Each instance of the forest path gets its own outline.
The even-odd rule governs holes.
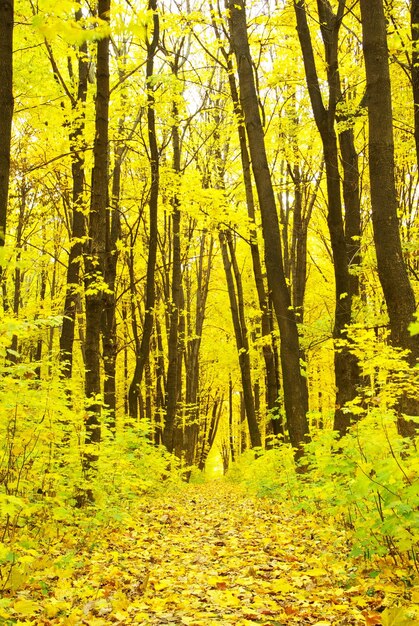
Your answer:
[[[331,625],[372,625],[381,623],[381,615],[376,609],[381,607],[384,589],[398,593],[400,589],[389,586],[389,580],[381,581],[370,578],[368,571],[357,574],[358,568],[349,557],[344,533],[336,534],[328,527],[319,527],[319,521],[303,513],[297,514],[271,502],[246,495],[238,489],[221,482],[192,487],[175,497],[167,498],[164,504],[156,502],[149,506],[144,522],[147,551],[140,553],[147,561],[142,597],[136,601],[134,624],[185,624],[191,626],[205,626],[209,624],[224,624],[276,626],[290,624],[326,626]],[[138,539],[136,530],[133,537]]]
[[[224,625],[372,626],[376,624],[411,626],[417,621],[393,621],[398,609],[382,609],[403,593],[403,584],[393,581],[390,565],[381,572],[364,569],[366,564],[349,558],[344,533],[339,533],[303,512],[295,513],[281,505],[247,495],[237,488],[220,481],[205,485],[192,485],[175,493],[140,500],[138,509],[131,511],[132,520],[127,527],[110,527],[87,534],[72,560],[54,570],[50,580],[42,585],[32,584],[16,603],[38,603],[37,619],[17,623],[104,626],[108,624],[178,625],[195,626]]]

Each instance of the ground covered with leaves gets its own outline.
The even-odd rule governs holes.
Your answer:
[[[29,543],[21,564],[27,573],[21,581],[16,581],[0,601],[0,624],[78,625],[99,626],[110,624],[178,625],[197,626],[223,624],[278,626],[282,625],[341,626],[412,626],[419,623],[419,594],[413,575],[387,558],[373,561],[351,558],[346,532],[303,511],[296,512],[285,505],[247,494],[239,488],[220,481],[204,485],[192,485],[157,497],[143,496],[121,520],[100,519],[92,510],[89,522],[77,528],[62,521],[62,531],[45,538],[44,551],[32,550]]]

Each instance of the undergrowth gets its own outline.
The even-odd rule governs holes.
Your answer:
[[[182,482],[180,470],[175,460],[161,449],[151,444],[145,423],[123,424],[114,437],[104,426],[99,458],[95,473],[88,477],[83,475],[81,462],[84,437],[84,408],[70,408],[61,382],[53,378],[40,380],[35,375],[37,364],[17,365],[4,367],[0,379],[0,591],[19,589],[35,570],[45,567],[46,558],[59,567],[66,567],[66,561],[77,562],[77,554],[87,543],[92,544],[101,534],[103,528],[129,526],[131,508],[141,506],[141,497],[179,487]],[[77,509],[77,494],[88,486],[94,494],[94,506]]]
[[[291,503],[295,508],[319,515],[332,524],[345,527],[352,541],[353,556],[362,555],[366,557],[390,555],[396,565],[408,562],[419,571],[418,559],[419,535],[419,456],[416,442],[401,437],[397,434],[394,415],[391,410],[384,413],[377,408],[359,421],[343,439],[337,440],[334,432],[329,430],[319,431],[313,434],[311,443],[306,446],[306,460],[310,468],[304,475],[295,473],[291,451],[288,445],[279,444],[256,458],[248,451],[229,471],[227,479],[244,484],[251,491],[261,496],[268,496]]]

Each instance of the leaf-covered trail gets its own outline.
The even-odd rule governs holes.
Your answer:
[[[146,625],[183,624],[191,626],[224,625],[348,625],[399,624],[391,619],[381,622],[384,603],[403,593],[403,585],[391,581],[391,567],[383,575],[362,570],[362,564],[348,559],[344,533],[336,534],[328,527],[322,527],[303,512],[295,514],[279,505],[245,495],[236,488],[220,483],[192,487],[167,496],[141,500],[128,527],[86,536],[83,545],[77,544],[76,557],[66,565],[57,558],[56,564],[43,579],[20,593],[15,603],[15,616],[29,604],[38,616],[23,623],[101,626],[107,624],[142,624]]]

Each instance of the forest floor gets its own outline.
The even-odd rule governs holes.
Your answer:
[[[137,509],[131,511],[128,525],[98,525],[82,536],[66,536],[56,543],[50,541],[47,559],[35,569],[31,578],[7,601],[9,609],[0,610],[0,624],[78,625],[99,626],[110,624],[178,625],[195,626],[221,625],[306,626],[374,626],[412,626],[419,623],[419,611],[414,615],[419,592],[403,583],[403,572],[386,559],[374,562],[350,558],[346,534],[301,511],[296,513],[284,505],[251,496],[225,482],[214,482],[206,485],[193,485],[167,495],[141,498]]]

